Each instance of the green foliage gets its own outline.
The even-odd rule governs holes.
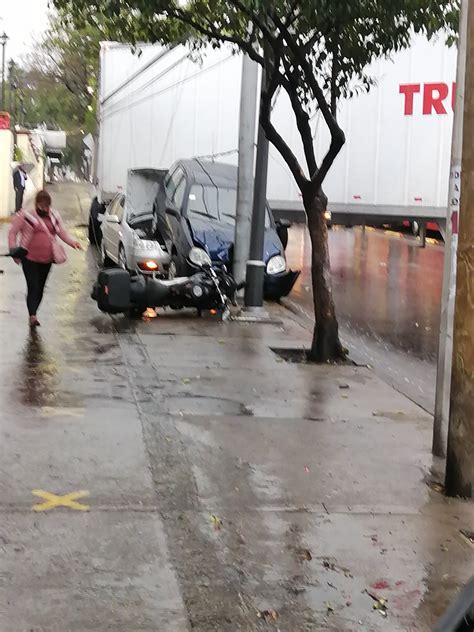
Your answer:
[[[95,128],[96,97],[101,31],[93,26],[87,25],[80,29],[72,28],[63,12],[50,14],[49,25],[41,41],[20,67],[12,61],[9,65],[9,83],[6,101],[11,104],[11,110],[16,122],[30,128],[44,125],[52,129],[62,129],[72,134],[93,132]],[[77,155],[76,142],[73,149],[68,154]]]
[[[20,163],[24,162],[24,158],[22,150],[16,145],[15,144],[14,151],[14,161]]]

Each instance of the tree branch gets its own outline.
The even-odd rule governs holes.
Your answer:
[[[293,73],[286,67],[287,78],[282,78],[282,84],[290,99],[302,141],[309,173],[311,179],[317,173],[317,166],[312,135],[310,123],[310,118],[308,114],[304,109],[297,93],[297,81]]]
[[[337,120],[337,75],[338,73],[337,68],[337,64],[336,55],[334,52],[333,55],[331,73],[331,85],[330,106],[331,112],[334,118]]]
[[[314,176],[311,178],[310,189],[310,194],[315,197],[319,192],[326,176],[334,162],[335,159],[344,145],[344,135],[341,130],[343,141],[339,137],[333,138],[328,151],[322,162],[321,166]]]
[[[279,27],[284,36],[286,42],[296,59],[298,64],[304,73],[306,80],[312,91],[331,134],[331,142],[330,147],[322,163],[320,169],[311,177],[311,194],[317,195],[327,174],[335,159],[345,142],[345,136],[336,119],[333,115],[324,95],[314,75],[312,67],[308,60],[282,22],[279,19]]]
[[[246,42],[244,39],[236,37],[224,35],[214,28],[210,21],[206,19],[206,21],[211,28],[209,29],[193,20],[182,11],[175,11],[167,10],[168,16],[186,24],[199,33],[210,39],[214,39],[217,41],[226,42],[234,44],[247,53],[250,58],[257,63],[262,66],[264,65],[264,59],[255,49],[250,42]]]
[[[268,140],[272,143],[279,152],[285,161],[293,175],[300,190],[304,192],[309,182],[305,176],[304,172],[297,158],[289,146],[273,125],[271,121],[271,105],[272,99],[280,82],[278,80],[278,76],[281,76],[278,69],[274,69],[273,75],[270,81],[268,89],[262,95],[260,122],[264,130]]]
[[[262,13],[255,13],[251,10],[246,7],[240,0],[228,0],[228,4],[239,10],[247,16],[249,20],[259,28],[262,32],[266,40],[270,43],[274,38],[271,32],[262,21],[259,16]]]

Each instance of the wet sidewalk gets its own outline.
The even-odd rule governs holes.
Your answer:
[[[275,324],[222,323],[184,313],[165,313],[154,319],[138,321],[101,315],[88,297],[96,263],[92,252],[71,254],[69,263],[54,270],[41,316],[43,326],[34,338],[27,331],[21,271],[7,260],[0,281],[0,427],[2,450],[0,492],[0,628],[13,632],[26,630],[197,630],[201,631],[428,630],[472,571],[473,548],[459,530],[474,530],[474,505],[447,499],[428,485],[431,480],[431,417],[363,367],[313,366],[286,362],[273,350],[305,347],[311,334],[284,308],[271,308]],[[51,190],[77,236],[85,235],[80,208],[88,194],[78,186],[55,185]]]

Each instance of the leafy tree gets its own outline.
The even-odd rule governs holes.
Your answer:
[[[9,65],[9,87],[7,98],[17,123],[30,127],[44,125],[52,129],[62,129],[68,132],[68,146],[65,156],[66,162],[77,169],[82,163],[82,145],[81,136],[95,130],[96,95],[101,31],[93,26],[85,24],[84,28],[70,30],[63,13],[59,12],[50,14],[49,25],[40,41],[29,56],[19,65],[12,61]]]
[[[457,26],[458,0],[324,0],[142,0],[53,0],[54,4],[69,15],[76,26],[83,29],[86,24],[105,25],[104,31],[111,38],[133,43],[144,41],[167,43],[190,42],[198,47],[207,42],[216,48],[227,43],[245,52],[265,69],[264,95],[262,100],[261,123],[269,140],[281,154],[291,171],[302,195],[312,243],[312,270],[315,316],[315,329],[310,357],[317,361],[332,361],[343,357],[331,288],[327,230],[324,218],[327,200],[322,187],[327,174],[346,140],[337,119],[337,106],[339,98],[351,96],[357,89],[369,90],[373,82],[366,69],[371,62],[408,46],[414,33],[424,33],[429,39],[442,30],[452,37]],[[304,150],[305,164],[301,164],[294,152],[272,123],[271,113],[275,95],[284,89],[290,100]],[[319,110],[330,133],[331,140],[326,154],[319,159],[315,153],[311,117],[315,107]]]

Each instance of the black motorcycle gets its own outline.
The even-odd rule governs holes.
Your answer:
[[[238,285],[232,275],[228,273],[225,267],[215,267],[207,264],[197,268],[193,275],[172,280],[146,279],[140,275],[132,276],[126,271],[120,268],[104,269],[100,271],[91,296],[97,303],[100,310],[106,313],[129,313],[142,314],[147,308],[168,307],[176,310],[184,308],[195,308],[199,315],[205,310],[217,310],[224,321],[230,317],[230,305],[236,305],[236,293],[244,284]]]

